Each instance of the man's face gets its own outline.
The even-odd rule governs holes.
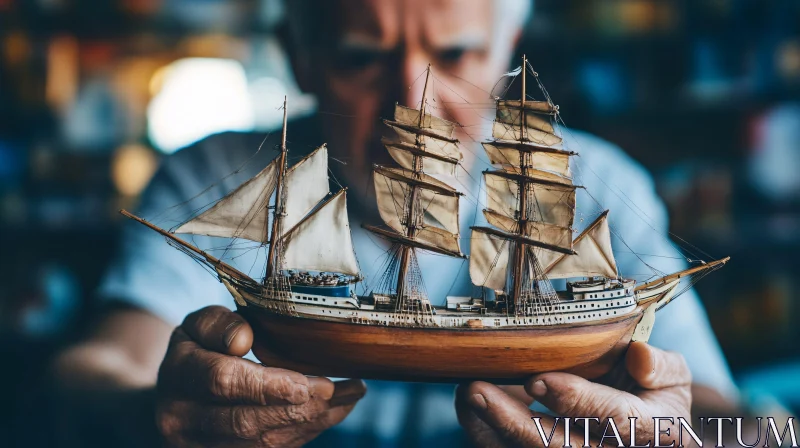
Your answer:
[[[371,163],[386,163],[389,157],[380,144],[380,135],[388,135],[379,118],[392,118],[394,103],[419,108],[425,81],[425,70],[428,64],[433,66],[427,93],[428,112],[465,126],[457,137],[466,144],[482,138],[481,132],[494,115],[489,92],[508,66],[515,41],[520,33],[511,20],[496,19],[497,8],[492,0],[333,0],[324,9],[331,24],[330,40],[319,44],[297,68],[305,87],[317,95],[326,139],[335,157],[347,159],[348,165],[343,174],[351,187],[362,189],[369,175]],[[464,150],[466,165],[474,150]],[[322,13],[322,9],[308,14]]]

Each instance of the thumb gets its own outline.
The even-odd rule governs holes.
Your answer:
[[[209,306],[189,314],[184,320],[181,327],[193,340],[205,349],[224,354],[242,357],[250,351],[253,341],[253,332],[251,327],[242,316],[222,306]]]
[[[652,390],[678,386],[683,386],[691,384],[691,374],[684,358],[678,353],[661,350],[642,342],[632,342],[628,349],[625,362],[627,370],[633,379],[643,388]]]

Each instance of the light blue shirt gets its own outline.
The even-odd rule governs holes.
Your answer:
[[[667,217],[664,205],[656,195],[651,176],[619,148],[594,136],[571,130],[565,137],[566,147],[581,154],[573,160],[574,182],[587,188],[578,191],[575,227],[580,230],[594,220],[598,213],[608,208],[616,259],[621,275],[643,281],[655,274],[633,252],[655,270],[670,274],[687,266],[667,238]],[[119,300],[144,309],[176,326],[188,313],[211,304],[235,308],[232,298],[216,277],[179,251],[169,246],[160,235],[134,222],[125,225],[121,252],[101,287],[100,297],[105,300]],[[187,219],[195,210],[225,195],[261,170],[277,153],[268,143],[253,157],[264,135],[227,133],[208,138],[167,158],[141,199],[139,215],[167,229]],[[322,446],[358,446],[403,446],[410,444],[457,446],[463,445],[453,406],[452,385],[412,384],[370,381],[368,394],[345,421],[318,443]],[[701,303],[692,289],[658,313],[650,343],[658,347],[683,353],[697,383],[708,386],[735,400],[737,390]],[[470,295],[480,292],[469,282],[468,261],[435,255],[421,254],[419,260],[426,290],[435,303],[448,295]],[[361,229],[358,207],[350,200],[351,226],[356,253],[367,283],[378,281],[387,243]],[[461,228],[485,224],[480,211],[484,207],[479,172],[490,167],[482,158],[471,173],[461,170],[451,182],[466,193],[460,212]],[[229,249],[224,255],[236,268],[257,278],[263,275],[265,250],[249,248]],[[199,247],[209,249],[219,257],[230,242],[225,239],[187,235]],[[310,145],[290,145],[294,160],[310,150]],[[462,229],[462,248],[468,252],[469,231]],[[475,144],[466,149],[482,156],[481,147]],[[362,286],[358,294],[368,292]],[[373,194],[364,200],[374,200]]]

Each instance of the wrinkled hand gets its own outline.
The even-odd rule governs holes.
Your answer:
[[[612,417],[617,425],[623,442],[627,446],[630,442],[629,417],[639,417],[636,432],[637,444],[644,445],[655,439],[653,417],[673,417],[674,424],[662,421],[660,429],[670,429],[670,436],[661,435],[661,443],[666,445],[677,439],[678,429],[677,417],[690,418],[691,394],[690,390],[691,376],[682,355],[651,347],[644,343],[634,342],[628,349],[625,365],[628,373],[638,386],[631,394],[566,373],[548,373],[534,376],[523,387],[515,386],[502,388],[483,382],[476,382],[457,388],[456,405],[459,421],[472,441],[479,447],[546,447],[531,416],[539,417],[544,433],[548,438],[555,422],[555,417],[530,411],[529,407],[535,398],[558,416],[575,418],[592,417],[600,418],[600,423],[593,422],[589,425],[592,446],[598,446],[607,418]],[[569,443],[565,441],[563,419],[558,422],[550,447],[559,447],[567,445],[584,446],[584,428],[571,426]],[[606,438],[603,445],[616,446],[614,438]]]
[[[223,307],[207,307],[189,315],[173,333],[168,350],[159,372],[157,389],[158,397],[156,417],[159,430],[169,446],[284,447],[301,446],[345,418],[366,391],[363,381],[351,380],[335,383],[325,378],[308,377],[293,371],[266,367],[242,358],[250,350],[253,339],[252,329],[242,317]]]

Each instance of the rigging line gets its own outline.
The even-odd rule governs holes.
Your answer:
[[[458,280],[462,271],[467,260],[465,259],[463,260],[462,260],[458,270],[455,277],[454,278],[452,283],[446,294],[446,297],[450,295]]]
[[[263,146],[270,137],[271,133],[267,132],[264,138],[258,147],[257,151],[250,156],[234,171],[223,177],[194,196],[182,202],[169,207],[150,219],[152,223],[161,220],[164,214],[168,213],[170,211],[187,204],[201,196],[230,177],[241,172],[262,150]],[[169,229],[170,231],[179,226],[180,224]],[[217,202],[223,198],[221,198],[216,201],[212,202],[212,204]],[[184,219],[181,223],[188,221]],[[211,204],[206,205],[211,207]],[[204,207],[200,207],[201,210]]]
[[[664,274],[663,272],[649,264],[640,257],[621,236],[614,227],[609,224],[609,228],[610,232],[620,240],[625,247],[629,249],[629,251],[635,255],[640,262],[657,274]],[[601,210],[604,209],[602,205],[588,190],[584,190],[589,197],[598,205]]]
[[[669,230],[667,233],[671,236],[680,240],[684,243],[690,246],[712,260],[714,257],[708,253],[671,232]],[[652,221],[655,221],[651,218],[643,211],[632,201],[628,197],[618,186],[618,190],[635,206],[640,210],[642,214]],[[693,257],[699,258],[694,253],[689,252]]]
[[[340,189],[344,189],[345,188],[338,180],[338,179],[333,171],[329,166],[328,168],[328,172],[333,179],[336,185],[338,185]],[[334,160],[344,165],[348,165],[334,158],[330,157],[329,158]]]
[[[686,258],[684,257],[674,257],[662,255],[648,254],[641,253],[637,253],[625,251],[614,251],[617,253],[627,253],[625,254],[631,253],[635,255],[644,256],[663,258],[673,259],[678,260],[686,260]]]
[[[328,115],[346,118],[358,118],[358,116],[356,115],[342,114],[333,112],[323,111],[318,111],[315,113],[323,115]]]
[[[392,200],[392,204],[395,210],[395,214],[399,217],[405,217],[405,203],[408,197],[404,190],[400,186],[403,197],[403,203],[399,205],[397,196],[394,193],[394,187],[391,179],[384,176],[384,180],[385,184],[389,190]],[[400,224],[403,225],[402,219],[399,219]],[[399,209],[402,205],[402,215]],[[401,181],[393,181],[399,183]],[[409,223],[405,223],[406,227]],[[377,198],[377,191],[376,196]]]
[[[487,92],[484,88],[480,87],[466,79],[454,74],[450,75],[456,78],[485,93],[491,98],[492,97],[492,93],[488,91]]]
[[[248,275],[249,275],[252,277],[253,268],[254,269],[258,260],[258,256],[256,255],[257,256],[253,257],[253,262],[250,267],[248,271]]]
[[[433,78],[439,82],[441,82],[446,88],[452,92],[467,104],[470,104],[469,100],[468,100],[463,96],[448,85],[440,80],[434,75],[432,75]],[[480,118],[485,119],[485,118],[473,110],[479,117]]]
[[[240,238],[241,233],[250,226],[253,221],[262,211],[262,210],[266,212],[269,208],[269,202],[272,195],[271,191],[275,188],[277,188],[277,179],[264,188],[260,194],[264,197],[260,203],[253,203],[242,221],[237,227],[234,233],[232,243],[238,238]],[[228,251],[226,249],[219,258],[226,256]],[[265,221],[265,225],[268,225],[269,220],[268,217]],[[269,190],[271,194],[264,194]],[[273,188],[273,183],[275,184]]]
[[[663,232],[659,232],[652,224],[647,222],[641,215],[637,214],[635,210],[607,184],[601,176],[600,176],[587,164],[586,168],[613,194],[624,203],[623,204],[634,212],[634,214],[653,230],[663,238],[681,255],[683,255],[679,249],[675,242],[670,241],[664,234]],[[564,126],[562,127],[568,132],[577,143],[582,153],[583,150],[582,145],[580,145],[579,141],[572,132],[570,128],[568,128],[558,113],[555,118]],[[666,233],[682,240],[684,239],[672,234],[671,232],[667,231]],[[696,258],[699,258],[689,250],[686,251]],[[577,165],[578,171],[582,171],[584,168]],[[592,197],[594,201],[600,203],[593,197]]]
[[[459,165],[470,178],[472,180],[473,184],[478,186],[478,190],[477,194],[474,199],[469,196],[465,194],[464,196],[468,201],[476,203],[476,207],[480,205],[482,193],[483,192],[488,199],[489,195],[489,191],[483,186],[483,182],[480,180],[475,178],[467,169],[460,165]],[[468,192],[470,190],[456,175],[455,177],[456,181]]]
[[[475,226],[477,222],[478,214],[480,206],[480,197],[476,197],[474,202],[475,204],[475,209],[473,214],[472,225]],[[477,179],[478,191],[479,196],[482,188],[482,181]],[[469,177],[473,179],[473,183],[476,183],[476,181],[466,169],[462,167]],[[466,188],[456,175],[456,180],[463,186]],[[471,202],[471,197],[470,200]],[[471,247],[470,250],[471,252]]]
[[[617,186],[617,191],[624,196],[626,200],[642,214],[642,215],[652,222],[646,224],[652,229],[657,232],[658,232],[653,223],[655,221],[647,215],[638,205],[627,196],[628,195]],[[674,246],[677,250],[678,248],[676,244],[665,237],[664,237],[662,233],[662,237],[669,243]],[[693,257],[700,258],[690,250],[686,248],[682,248],[685,250]],[[701,250],[699,251],[710,258],[712,257]],[[689,260],[688,258],[684,257],[685,259]]]

